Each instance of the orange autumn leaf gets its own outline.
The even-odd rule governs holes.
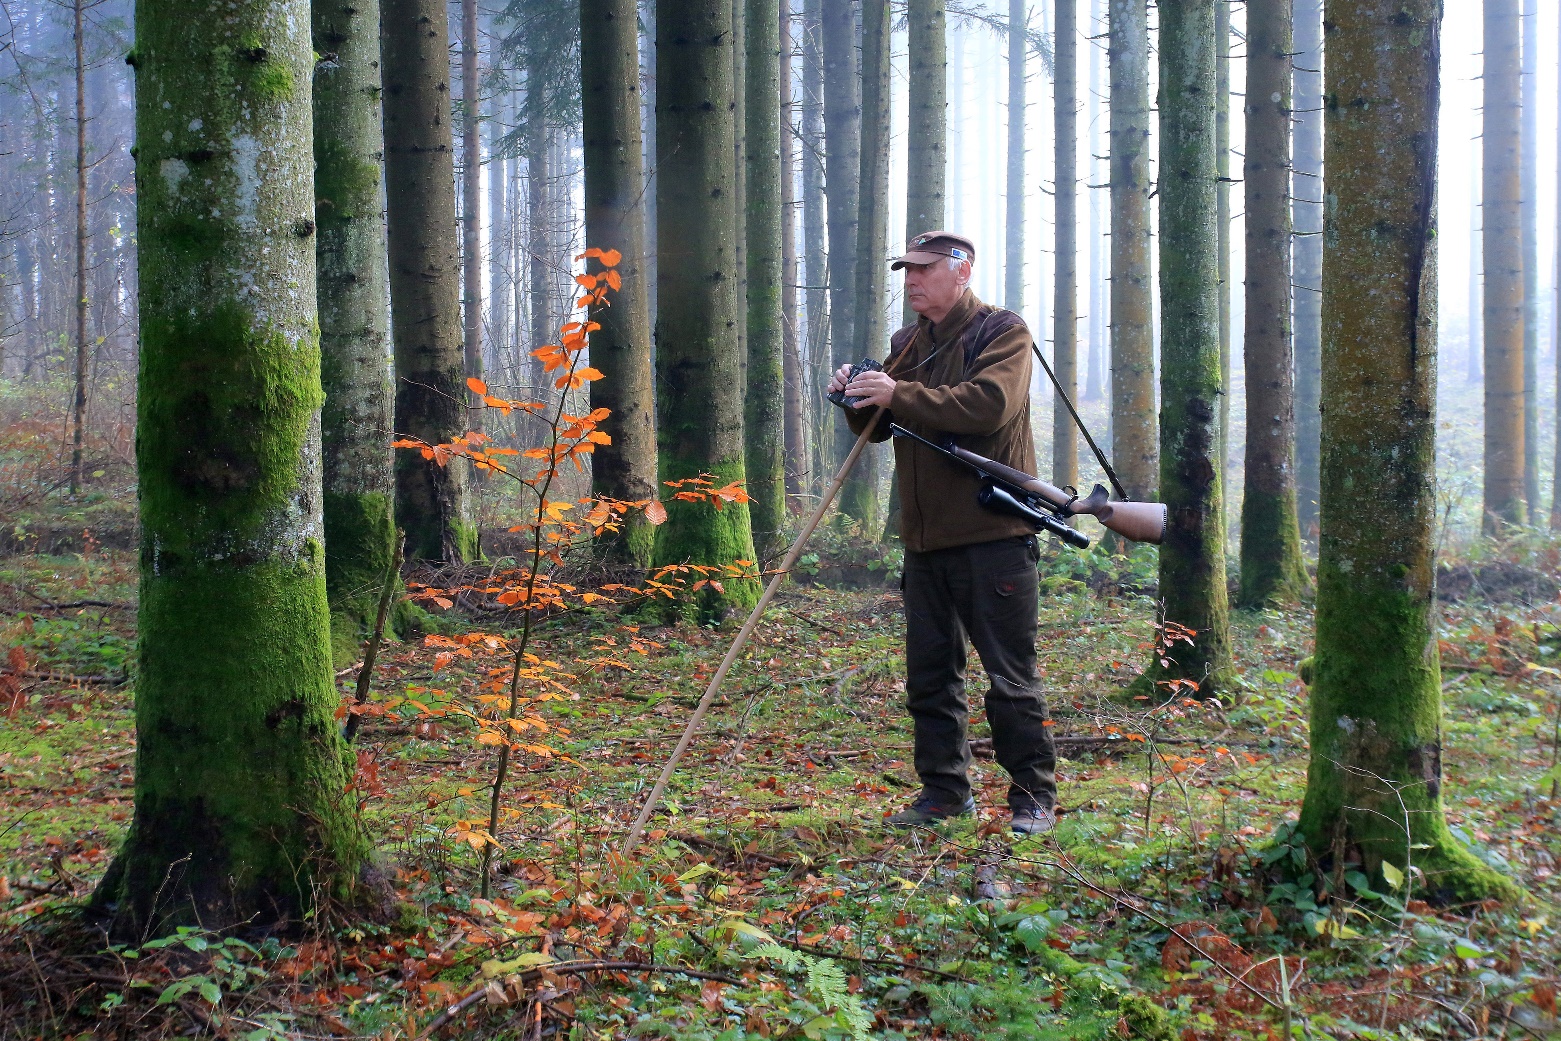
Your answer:
[[[658,526],[666,521],[667,517],[667,512],[665,507],[660,501],[653,501],[645,508],[645,515],[648,522],[654,526]]]
[[[469,389],[476,394],[485,395],[488,393],[488,385],[482,380],[475,377],[468,377],[466,383]]]

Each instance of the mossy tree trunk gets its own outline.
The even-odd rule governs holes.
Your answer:
[[[1146,674],[1154,682],[1183,679],[1197,681],[1201,697],[1224,691],[1231,676],[1219,422],[1222,391],[1219,325],[1217,103],[1215,8],[1224,0],[1165,0],[1160,4],[1159,79],[1160,147],[1159,157],[1161,333],[1160,496],[1168,508],[1168,528],[1159,555],[1159,583],[1166,619],[1195,630],[1195,645],[1176,647],[1170,668],[1153,665]]]
[[[1232,325],[1231,291],[1230,126],[1230,55],[1231,47],[1230,0],[1216,0],[1214,36],[1215,54],[1215,140],[1217,175],[1217,194],[1218,322],[1220,382],[1217,462],[1222,482],[1226,479],[1229,456],[1230,425]],[[1222,500],[1219,510],[1223,519],[1224,505]]]
[[[1524,285],[1521,235],[1520,110],[1521,37],[1518,0],[1486,0],[1484,8],[1483,206],[1485,395],[1484,400],[1484,527],[1491,532],[1502,522],[1522,523],[1526,517],[1524,505]]]
[[[395,555],[393,509],[395,482],[390,445],[393,427],[387,259],[381,204],[382,129],[380,107],[379,0],[351,4],[321,0],[313,6],[313,51],[335,57],[315,65],[313,93],[318,292],[322,384],[323,502],[327,584],[332,616],[333,650],[338,660],[351,659],[375,615],[380,584]]]
[[[1293,287],[1297,513],[1299,527],[1305,539],[1314,540],[1317,526],[1320,431],[1321,286],[1323,253],[1322,83],[1324,63],[1321,0],[1294,0],[1292,157]]]
[[[1076,397],[1077,375],[1077,227],[1076,195],[1077,167],[1077,58],[1078,38],[1075,3],[1061,2],[1056,7],[1054,39],[1054,180],[1055,259],[1053,316],[1054,332],[1053,357],[1055,377],[1070,398]],[[1053,482],[1062,487],[1078,485],[1077,431],[1059,393],[1055,399],[1052,436]]]
[[[1325,160],[1328,173],[1327,262],[1324,272],[1322,507],[1314,671],[1311,685],[1310,766],[1299,828],[1326,868],[1356,854],[1373,876],[1385,861],[1403,870],[1411,863],[1426,874],[1414,882],[1417,894],[1473,900],[1509,888],[1453,839],[1444,820],[1441,796],[1441,715],[1438,649],[1432,617],[1435,594],[1435,228],[1440,0],[1364,0],[1329,8]]]
[[[755,548],[767,558],[780,548],[785,515],[785,335],[781,300],[783,280],[780,47],[780,0],[742,0],[746,5],[745,230],[747,246],[747,360],[744,437],[751,526]]]
[[[853,359],[882,358],[888,339],[886,311],[889,141],[890,137],[890,60],[891,14],[888,0],[862,0],[862,87],[858,225],[857,230],[855,276],[856,281]],[[841,493],[841,509],[860,523],[864,532],[878,533],[884,530],[878,494],[876,473],[880,452],[867,450]]]
[[[807,469],[806,378],[802,364],[798,307],[799,263],[797,236],[797,164],[796,101],[793,86],[793,58],[794,38],[791,0],[780,0],[777,11],[779,59],[781,228],[781,311],[783,327],[783,397],[784,491],[791,508],[800,508],[804,474]]]
[[[482,337],[483,333],[482,240],[480,113],[480,69],[477,0],[461,0],[462,29],[461,46],[462,93],[460,107],[462,131],[461,210],[463,350],[465,376],[481,379],[483,375]],[[468,400],[467,429],[482,430],[483,408],[479,395],[469,392],[463,396]]]
[[[833,366],[858,361],[854,324],[858,315],[855,278],[861,190],[862,86],[857,67],[857,34],[854,3],[850,0],[822,0],[820,33],[822,37],[825,194],[827,209],[827,284],[829,288],[829,333]],[[833,426],[833,449],[824,479],[828,480],[846,457],[856,440],[839,409],[829,404],[826,421]],[[863,460],[841,492],[842,509],[848,500],[861,503],[869,466]]]
[[[1246,405],[1244,492],[1241,514],[1240,603],[1251,608],[1299,597],[1310,586],[1301,552],[1294,474],[1294,420],[1291,294],[1289,178],[1291,101],[1291,0],[1249,0],[1247,35],[1246,139],[1244,164],[1246,300],[1244,330]]]
[[[907,11],[907,43],[909,66],[907,151],[906,242],[925,231],[943,228],[945,219],[947,152],[947,51],[945,0],[909,0]],[[914,323],[918,316],[906,304],[904,323]]]
[[[1007,40],[1008,111],[1006,169],[1006,249],[1004,273],[1004,308],[1023,314],[1024,264],[1024,199],[1027,188],[1025,181],[1025,125],[1026,103],[1025,82],[1026,60],[1026,0],[1009,0]]]
[[[395,366],[395,432],[433,444],[450,441],[466,431],[466,401],[456,220],[447,6],[434,0],[383,0],[381,25],[387,224]],[[475,559],[479,549],[468,498],[469,468],[458,459],[443,467],[409,450],[396,453],[396,519],[405,532],[407,557],[451,562]]]
[[[822,0],[803,0],[802,96],[801,115],[803,207],[803,260],[807,281],[805,304],[807,316],[806,350],[810,365],[805,400],[809,403],[811,446],[809,488],[820,493],[832,475],[836,416],[834,407],[822,398],[822,388],[828,381],[831,366],[830,279],[828,270],[824,101],[824,67],[822,33]]]
[[[743,316],[738,309],[735,252],[741,224],[734,202],[733,93],[732,8],[730,0],[690,0],[661,8],[657,22],[657,153],[661,158],[656,178],[658,213],[657,430],[661,480],[677,481],[709,473],[720,483],[744,479],[743,388],[735,331]],[[667,504],[668,520],[656,530],[655,561],[660,564],[725,565],[754,555],[746,504],[712,505],[673,500]],[[725,582],[723,595],[708,588],[699,610],[708,617],[728,607],[751,606],[759,594],[754,582]]]
[[[1520,210],[1523,277],[1524,450],[1524,485],[1527,517],[1533,522],[1542,515],[1539,478],[1538,385],[1538,277],[1537,205],[1538,101],[1537,79],[1538,19],[1537,0],[1522,0],[1522,66],[1521,79]]]
[[[183,925],[269,929],[300,921],[322,894],[346,896],[368,853],[351,798],[334,708],[321,508],[320,363],[316,312],[310,15],[301,0],[250,0],[225,7],[224,18],[191,18],[185,4],[142,0],[136,5],[136,109],[140,327],[137,448],[141,535],[134,817],[125,844],[94,897],[115,914],[118,935],[137,938]]]
[[[586,244],[623,254],[617,269],[624,281],[607,306],[595,308],[591,319],[602,326],[590,334],[590,361],[605,377],[590,384],[591,406],[611,410],[601,427],[613,440],[593,453],[592,483],[595,494],[628,501],[657,498],[652,364],[645,255],[646,244],[638,46],[635,0],[581,0],[581,72]],[[641,567],[650,563],[655,531],[636,510],[626,519],[624,532],[611,541],[608,552],[618,559]]]
[[[1149,143],[1150,139],[1149,72],[1149,35],[1146,0],[1111,0],[1109,9],[1111,272],[1112,457],[1125,490],[1132,499],[1153,500],[1157,486],[1158,450],[1155,404],[1150,221]]]

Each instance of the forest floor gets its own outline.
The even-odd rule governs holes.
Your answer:
[[[1555,544],[1538,539],[1462,563],[1444,578],[1462,598],[1442,606],[1446,807],[1459,836],[1531,894],[1523,906],[1431,907],[1417,895],[1414,872],[1388,893],[1353,871],[1317,879],[1289,835],[1304,792],[1308,715],[1295,664],[1310,651],[1310,613],[1305,607],[1236,616],[1241,695],[1228,705],[1114,700],[1151,653],[1154,617],[1149,557],[1125,561],[1048,549],[1039,648],[1059,746],[1060,825],[1052,836],[1014,842],[1006,829],[1004,775],[989,757],[974,761],[979,815],[936,830],[890,831],[881,820],[915,795],[903,686],[901,602],[883,567],[855,571],[865,589],[787,586],[732,675],[638,852],[620,853],[629,826],[733,634],[727,629],[667,626],[607,609],[562,615],[543,623],[531,647],[551,668],[557,698],[530,706],[550,729],[530,735],[504,794],[503,858],[491,897],[481,899],[475,831],[485,827],[495,757],[465,717],[505,659],[470,618],[446,617],[446,638],[388,647],[361,734],[354,792],[404,905],[393,925],[324,916],[300,936],[269,940],[186,931],[169,941],[108,949],[72,917],[122,840],[132,805],[135,558],[125,551],[0,557],[0,650],[9,649],[0,728],[0,1037],[458,1038],[1211,1038],[1376,1037],[1554,1037],[1561,952],[1561,801],[1554,797],[1561,682],[1527,664],[1558,664]],[[337,676],[345,704],[356,676]],[[987,732],[975,697],[975,739]]]

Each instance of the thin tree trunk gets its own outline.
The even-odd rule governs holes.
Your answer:
[[[1007,44],[1008,48],[1008,113],[1006,207],[1006,242],[1004,304],[1006,308],[1022,315],[1024,310],[1024,200],[1027,187],[1025,180],[1025,138],[1026,0],[1009,0]]]
[[[799,261],[797,243],[797,108],[794,89],[794,45],[792,0],[780,0],[778,14],[780,114],[781,230],[781,311],[783,326],[783,416],[785,487],[788,505],[795,508],[803,491],[803,476],[808,467],[807,432],[804,407],[806,379],[802,363],[798,314]]]
[[[479,62],[477,0],[461,0],[462,24],[461,64],[462,68],[462,196],[461,229],[463,272],[463,352],[465,373],[468,378],[482,379],[482,248]],[[469,391],[464,397],[467,402],[466,424],[468,429],[482,430],[483,408],[480,395]]]
[[[1157,483],[1158,462],[1152,327],[1152,279],[1150,263],[1149,100],[1149,37],[1146,0],[1110,0],[1110,163],[1111,241],[1112,455],[1127,494],[1137,500],[1153,500]]]
[[[497,379],[504,380],[504,358],[511,340],[510,309],[513,289],[509,260],[512,250],[511,218],[507,205],[510,161],[504,157],[501,145],[505,125],[512,117],[508,103],[509,91],[501,91],[495,94],[492,118],[488,121],[487,149],[489,160],[488,194],[489,258],[489,291],[490,295],[488,348],[484,355],[484,367],[491,365]]]
[[[1230,430],[1230,404],[1232,393],[1232,339],[1230,210],[1230,0],[1215,0],[1215,72],[1216,80],[1215,141],[1217,172],[1217,276],[1220,391],[1218,401],[1218,431],[1216,461],[1222,481],[1228,478]],[[1222,498],[1220,505],[1222,524],[1225,506]]]
[[[1086,183],[1089,217],[1090,284],[1089,289],[1089,340],[1085,399],[1100,400],[1107,394],[1106,376],[1109,328],[1109,289],[1106,251],[1109,247],[1104,233],[1109,221],[1109,214],[1102,218],[1099,186],[1109,175],[1100,160],[1106,150],[1101,128],[1108,122],[1102,115],[1106,87],[1103,66],[1103,50],[1095,38],[1107,33],[1107,11],[1103,0],[1091,0],[1088,47],[1090,58],[1088,179]]]
[[[1075,397],[1077,382],[1077,215],[1076,211],[1077,149],[1077,56],[1078,38],[1075,2],[1061,0],[1057,7],[1054,44],[1055,79],[1054,102],[1054,169],[1055,271],[1053,315],[1054,327],[1054,375],[1069,398]],[[1052,481],[1062,487],[1078,485],[1077,432],[1060,393],[1055,395],[1052,438]]]
[[[1550,525],[1552,531],[1561,530],[1561,181],[1558,181],[1556,243],[1553,265],[1551,347],[1555,362],[1556,400],[1555,447]],[[1558,105],[1557,162],[1556,170],[1561,170],[1561,105]],[[1474,318],[1471,312],[1471,325]]]
[[[833,366],[859,361],[852,354],[856,347],[853,324],[857,316],[855,266],[857,257],[862,123],[861,88],[856,59],[856,30],[853,0],[821,0],[821,24],[823,71],[823,113],[825,153],[825,194],[827,207],[830,338]],[[833,427],[833,452],[828,470],[832,471],[842,463],[855,441],[843,415],[830,405],[827,420]],[[868,467],[860,464],[854,476],[858,485]],[[851,489],[851,493],[860,501],[860,489]]]
[[[1322,102],[1323,66],[1322,0],[1295,0],[1293,47],[1294,86],[1292,212],[1295,236],[1292,254],[1294,266],[1292,278],[1294,318],[1297,507],[1299,528],[1307,540],[1316,539],[1320,437],[1321,284],[1323,256],[1323,179],[1322,156],[1323,123]]]
[[[1483,382],[1483,250],[1479,247],[1482,240],[1482,150],[1473,150],[1471,154],[1471,192],[1469,210],[1470,252],[1468,295],[1469,317],[1469,335],[1467,369],[1467,383],[1474,385]]]
[[[823,400],[820,388],[827,383],[831,366],[828,250],[825,188],[826,172],[824,124],[824,71],[821,18],[822,0],[803,0],[803,96],[801,117],[803,164],[803,257],[807,280],[805,303],[808,320],[806,347],[810,373],[805,399],[809,405],[812,476],[807,485],[818,493],[832,472],[834,407]]]
[[[631,501],[657,498],[651,342],[644,263],[645,245],[638,47],[635,0],[581,0],[580,44],[585,195],[585,234],[588,247],[619,252],[622,287],[611,296],[610,305],[595,308],[590,319],[601,326],[590,333],[590,361],[604,376],[590,383],[590,406],[610,410],[601,427],[612,442],[597,446],[592,459],[592,490],[598,496]],[[650,563],[654,539],[654,529],[635,511],[609,549],[619,559],[641,567]]]
[[[1538,92],[1537,87],[1538,13],[1536,0],[1522,0],[1522,38],[1520,184],[1521,207],[1520,212],[1523,277],[1524,451],[1524,485],[1527,517],[1535,521],[1541,516],[1542,506],[1539,488],[1538,383],[1538,261],[1537,214]]]
[[[1175,647],[1168,669],[1152,664],[1146,675],[1158,683],[1177,680],[1196,681],[1200,697],[1223,692],[1230,683],[1230,642],[1225,567],[1222,472],[1219,466],[1219,413],[1221,393],[1218,281],[1219,218],[1216,112],[1218,105],[1215,9],[1223,0],[1161,0],[1159,50],[1161,307],[1162,311],[1160,449],[1160,494],[1169,511],[1169,524],[1159,558],[1159,583],[1166,620],[1194,630],[1194,645]]]
[[[382,215],[380,166],[384,147],[381,116],[381,68],[378,0],[349,5],[320,2],[313,7],[314,52],[335,57],[315,66],[313,96],[318,289],[322,387],[323,499],[327,587],[332,616],[333,652],[338,660],[352,661],[377,612],[378,590],[396,552],[394,513],[395,478],[391,452],[394,395],[387,363],[391,352],[385,224]]]
[[[136,433],[141,536],[134,815],[124,846],[97,889],[95,902],[115,917],[115,935],[136,942],[176,927],[270,929],[301,923],[325,899],[349,897],[369,850],[347,789],[332,677],[320,505],[320,359],[316,329],[310,13],[303,0],[246,0],[225,6],[222,18],[191,18],[187,4],[142,0],[136,4],[136,158],[141,330]]]
[[[73,35],[75,66],[76,197],[75,256],[75,363],[73,408],[72,459],[70,475],[70,492],[73,497],[80,493],[82,481],[84,428],[87,404],[87,344],[86,339],[88,304],[87,283],[87,244],[89,235],[87,213],[87,164],[84,35],[84,0],[73,0]]]
[[[1244,328],[1246,403],[1244,493],[1241,515],[1240,603],[1253,607],[1298,598],[1310,586],[1301,553],[1293,464],[1294,450],[1293,363],[1291,336],[1290,210],[1291,0],[1249,0],[1247,32],[1246,140],[1244,165],[1246,302]]]
[[[641,54],[642,100],[642,139],[646,182],[644,192],[645,232],[649,252],[646,257],[643,276],[647,287],[650,328],[655,329],[656,315],[657,262],[654,248],[657,236],[656,194],[654,180],[656,164],[656,0],[643,0],[639,15],[643,45]]]
[[[907,193],[905,237],[907,242],[924,232],[943,228],[945,222],[947,151],[947,57],[945,0],[909,0],[907,17],[909,69],[907,155]],[[907,303],[903,317],[906,324],[914,323],[918,318]]]
[[[1518,0],[1486,0],[1484,10],[1483,246],[1484,256],[1485,433],[1483,510],[1485,531],[1493,533],[1502,522],[1525,522],[1524,504],[1524,284],[1521,234],[1520,111],[1521,38]]]
[[[746,231],[747,198],[746,121],[747,59],[746,0],[731,0],[733,33],[733,96],[734,200],[737,225],[735,260],[739,321],[734,330],[737,343],[740,370],[746,388],[748,360],[748,329],[746,320],[748,292],[747,238]]]
[[[1435,464],[1435,220],[1440,0],[1365,0],[1329,7],[1326,142],[1329,253],[1324,272],[1322,507],[1314,669],[1311,684],[1311,750],[1306,792],[1298,826],[1325,873],[1355,862],[1374,878],[1391,862],[1426,900],[1460,902],[1516,892],[1454,840],[1443,816],[1441,690],[1434,612],[1436,500]]]
[[[658,233],[659,275],[656,372],[660,479],[675,481],[711,474],[720,484],[744,479],[742,370],[731,331],[739,322],[735,255],[740,225],[734,199],[733,37],[731,0],[684,0],[659,9],[657,28]],[[708,504],[673,500],[667,504],[668,520],[656,530],[655,560],[663,564],[725,565],[754,558],[747,504],[731,503],[718,510]],[[751,581],[725,581],[723,590],[706,585],[697,606],[706,618],[755,603],[759,591]]]
[[[746,104],[745,127],[747,278],[747,377],[745,391],[745,466],[754,546],[764,559],[783,548],[781,532],[785,519],[785,332],[783,326],[782,289],[785,281],[782,225],[787,216],[782,188],[780,16],[781,0],[746,0]]]
[[[527,61],[527,87],[525,103],[525,146],[527,162],[528,221],[526,249],[531,316],[530,333],[532,351],[550,342],[553,336],[555,309],[552,274],[549,265],[553,255],[549,209],[550,181],[553,175],[547,119],[547,89],[539,56],[529,55]],[[539,382],[535,393],[544,394]],[[536,368],[528,362],[528,372]]]
[[[436,0],[383,0],[381,28],[388,248],[396,377],[395,432],[433,444],[447,442],[464,433],[466,418],[451,117],[447,7]],[[401,451],[396,459],[396,523],[405,531],[407,558],[457,562],[476,558],[479,536],[470,516],[468,489],[469,468],[458,458],[443,466],[412,451]]]
[[[862,93],[859,191],[860,195],[856,266],[855,308],[853,358],[881,358],[888,338],[886,313],[888,184],[890,112],[890,60],[891,14],[888,0],[862,0]],[[883,531],[876,477],[877,452],[868,454],[841,492],[841,509],[860,523],[865,532]]]

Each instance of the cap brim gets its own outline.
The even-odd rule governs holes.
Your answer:
[[[890,270],[898,270],[907,265],[926,265],[935,263],[940,260],[950,259],[947,254],[928,251],[912,251],[892,261]]]

